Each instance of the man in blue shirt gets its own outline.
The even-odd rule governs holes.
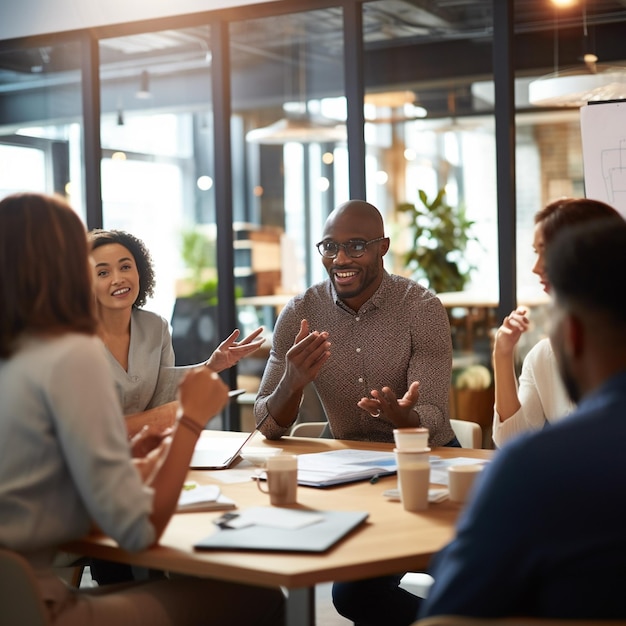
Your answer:
[[[626,269],[626,223],[620,218],[603,220],[580,229],[565,229],[547,250],[547,269],[554,297],[550,337],[565,385],[578,409],[565,420],[511,442],[501,450],[479,480],[475,494],[459,522],[455,539],[434,558],[431,571],[435,581],[419,615],[455,614],[482,617],[513,616],[607,619],[626,618],[626,505],[623,498],[626,491],[626,303],[623,274]]]

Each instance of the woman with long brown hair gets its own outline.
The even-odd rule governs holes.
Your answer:
[[[0,545],[20,553],[32,566],[52,624],[59,625],[111,624],[123,625],[272,624],[282,623],[283,597],[280,590],[270,590],[205,580],[182,578],[91,590],[69,588],[53,574],[52,561],[60,544],[82,537],[94,524],[128,550],[143,550],[157,542],[176,507],[196,441],[206,422],[222,409],[227,400],[227,388],[215,373],[204,367],[191,369],[178,388],[181,411],[172,435],[149,455],[145,483],[132,461],[124,422],[101,341],[96,336],[86,234],[78,215],[61,198],[23,192],[0,200],[0,437]]]

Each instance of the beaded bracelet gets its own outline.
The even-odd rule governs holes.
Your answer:
[[[187,416],[183,414],[178,418],[178,424],[186,427],[199,437],[204,429],[202,426]]]

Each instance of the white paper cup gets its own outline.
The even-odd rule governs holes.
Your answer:
[[[263,488],[261,480],[257,480],[257,485],[259,489],[265,493],[269,493],[271,505],[279,506],[297,503],[297,455],[278,455],[268,458],[266,463],[267,489]]]
[[[430,448],[425,447],[420,450],[406,450],[394,449],[397,466],[398,488],[403,508],[408,511],[421,511],[428,508],[428,495],[430,483],[430,465],[429,460]]]
[[[395,443],[398,450],[422,450],[428,447],[429,432],[428,429],[420,427],[413,427],[411,428],[402,428],[394,429],[393,431]]]
[[[475,479],[483,469],[484,464],[472,464],[468,465],[459,465],[448,467],[449,485],[449,499],[454,502],[465,503],[468,499],[471,493]]]

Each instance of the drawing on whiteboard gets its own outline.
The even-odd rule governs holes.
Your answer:
[[[626,139],[620,139],[618,148],[606,149],[601,150],[602,170],[607,196],[609,203],[618,203],[625,198],[620,194],[626,194]]]

